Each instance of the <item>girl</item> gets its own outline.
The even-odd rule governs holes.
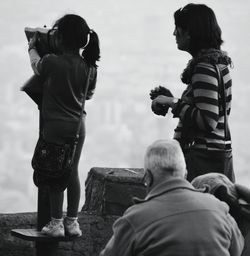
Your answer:
[[[85,88],[88,73],[91,67],[90,82],[86,99],[90,99],[93,95],[96,83],[97,71],[96,61],[98,61],[100,57],[99,41],[96,33],[90,29],[86,22],[82,17],[72,14],[68,14],[57,20],[53,27],[56,31],[57,46],[59,54],[48,54],[44,56],[40,56],[36,48],[37,43],[37,35],[33,37],[29,44],[29,54],[32,68],[36,74],[43,78],[42,99],[41,113],[42,121],[42,135],[46,141],[56,143],[64,143],[71,140],[75,137],[81,111],[81,105]],[[63,222],[63,192],[58,191],[50,188],[51,221],[42,229],[42,233],[55,237],[64,236],[65,234],[75,236],[81,236],[81,232],[77,218],[80,196],[80,185],[78,173],[78,165],[85,136],[85,117],[86,113],[84,112],[79,139],[74,160],[72,172],[68,182],[67,191],[67,199],[68,203],[67,210],[67,215]],[[81,56],[79,49],[83,50]]]

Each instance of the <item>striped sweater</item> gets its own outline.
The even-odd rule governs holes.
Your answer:
[[[191,144],[195,147],[200,148],[205,148],[211,150],[216,150],[231,149],[231,138],[229,128],[228,129],[227,139],[225,136],[225,131],[224,124],[225,120],[222,100],[221,98],[218,79],[215,67],[211,64],[203,62],[199,62],[196,66],[193,73],[190,84],[188,85],[181,98],[172,110],[174,117],[179,117],[179,122],[175,131],[174,138],[178,140],[183,144]],[[219,68],[223,77],[225,88],[225,92],[227,116],[230,114],[231,106],[232,94],[231,92],[232,82],[227,65],[219,64]]]

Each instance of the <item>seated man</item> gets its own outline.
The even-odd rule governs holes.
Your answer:
[[[230,213],[237,223],[240,230],[242,234],[245,239],[245,246],[243,252],[241,256],[250,256],[250,189],[242,185],[233,183],[223,174],[219,173],[208,173],[197,177],[192,181],[192,185],[197,189],[199,189],[203,192],[213,194],[217,198],[227,203],[229,207],[229,211]]]
[[[240,256],[244,245],[241,233],[235,221],[231,216],[227,205],[209,194],[199,193],[189,182],[184,179],[186,173],[185,160],[181,149],[177,141],[173,140],[160,140],[149,146],[146,152],[144,164],[145,172],[145,183],[148,190],[148,194],[144,200],[137,200],[137,203],[126,211],[123,216],[116,221],[113,226],[114,234],[99,256],[140,256],[144,255],[157,256],[227,256],[231,255],[236,256]]]

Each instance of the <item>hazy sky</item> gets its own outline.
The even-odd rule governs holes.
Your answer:
[[[172,137],[172,132],[177,122],[170,116],[163,118],[154,116],[151,112],[148,94],[151,89],[160,84],[168,87],[176,96],[180,96],[184,88],[180,81],[180,75],[190,57],[188,54],[177,50],[173,34],[174,27],[173,18],[173,12],[191,1],[172,0],[70,0],[45,0],[41,1],[33,0],[1,0],[0,5],[0,27],[1,31],[0,44],[0,74],[1,78],[0,113],[1,120],[0,129],[0,212],[35,210],[36,206],[36,189],[32,183],[32,171],[30,165],[30,160],[36,140],[38,124],[36,107],[24,94],[19,91],[20,86],[32,75],[27,52],[27,43],[24,32],[24,27],[40,27],[44,25],[51,26],[55,20],[64,14],[71,12],[83,16],[100,37],[101,57],[96,94],[91,102],[87,103],[87,137],[80,166],[84,201],[84,181],[88,171],[92,166],[107,167],[141,167],[146,146],[156,139]],[[198,1],[208,5],[214,10],[222,30],[222,36],[224,40],[223,49],[227,51],[233,60],[235,68],[231,70],[233,81],[233,103],[230,123],[233,140],[235,171],[239,182],[250,186],[250,174],[248,167],[250,136],[247,135],[250,129],[249,114],[249,77],[250,35],[249,31],[250,19],[250,1],[242,0],[212,0],[210,1]],[[14,201],[16,206],[11,205]]]

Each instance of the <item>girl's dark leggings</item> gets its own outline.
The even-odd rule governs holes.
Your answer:
[[[72,217],[77,217],[78,212],[81,193],[81,188],[78,171],[78,167],[82,149],[85,137],[85,125],[84,120],[81,125],[81,129],[80,136],[76,150],[73,166],[72,172],[68,183],[67,190],[67,216]],[[45,124],[43,132],[44,132],[44,138],[49,141],[53,142],[60,143],[64,142],[72,138],[74,135],[77,127],[75,123],[59,121],[55,121],[57,122],[52,122]],[[62,218],[63,210],[64,192],[55,191],[51,189],[49,195],[50,193],[50,199],[51,217],[59,219]]]

